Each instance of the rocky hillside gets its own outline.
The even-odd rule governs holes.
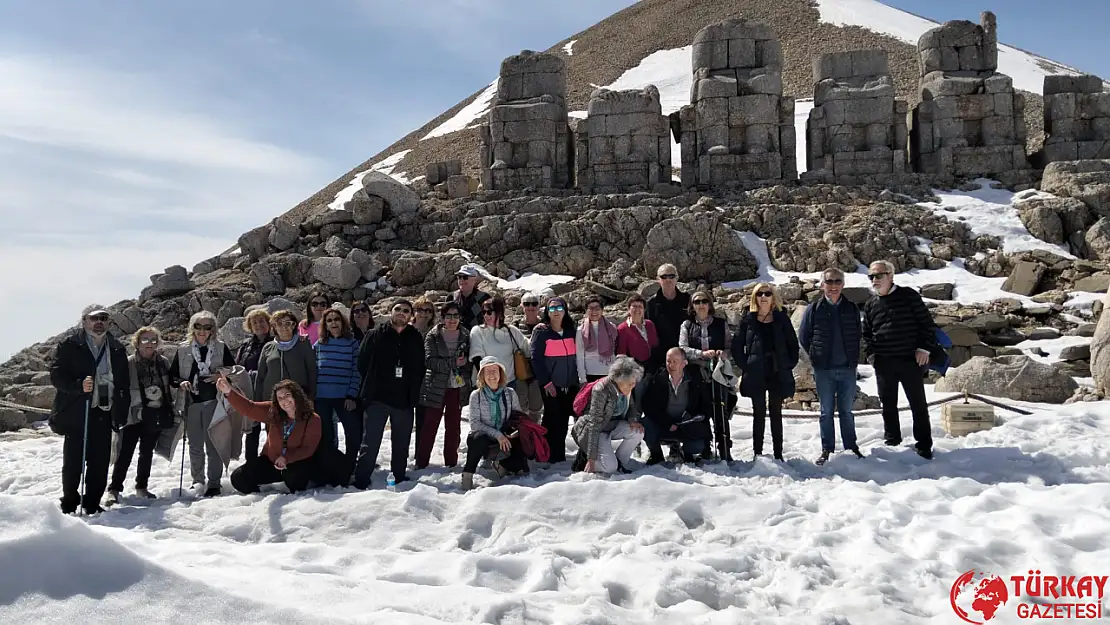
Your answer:
[[[732,17],[742,16],[767,22],[781,40],[784,54],[784,94],[800,98],[813,98],[812,57],[817,54],[855,49],[883,49],[889,53],[890,70],[900,97],[909,101],[911,107],[921,99],[918,89],[918,59],[915,44],[858,26],[838,26],[822,21],[818,4],[810,0],[642,0],[581,32],[568,37],[547,50],[566,55],[568,78],[567,93],[568,110],[584,110],[595,85],[609,85],[655,51],[687,47],[703,26]],[[346,173],[287,212],[294,220],[320,212],[359,173],[391,156],[407,151],[391,172],[412,180],[424,175],[425,164],[461,158],[464,172],[477,178],[478,134],[474,127],[426,139],[421,139],[481,96],[485,85],[469,97]],[[1043,106],[1040,94],[1026,92],[1026,121],[1029,127],[1028,151],[1038,151],[1043,141]],[[1046,71],[1075,72],[1069,68],[1039,58],[1035,59]],[[490,80],[497,77],[498,67],[489,67]],[[1005,42],[1006,24],[1000,24],[1001,39]],[[564,48],[572,41],[571,54],[567,56]]]

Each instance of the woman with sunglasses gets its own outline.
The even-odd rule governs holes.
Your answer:
[[[730,418],[737,401],[736,396],[725,386],[712,379],[712,367],[715,360],[727,356],[729,337],[726,319],[716,316],[712,296],[708,291],[699,290],[691,296],[687,319],[680,325],[679,346],[685,354],[690,365],[695,365],[701,373],[705,391],[711,398],[724,398],[725,406],[715,403],[712,425],[718,441],[717,453],[727,460],[730,455],[729,449],[725,449],[728,443],[723,432],[727,431],[722,422]],[[705,441],[705,450],[702,457],[707,458],[711,456],[713,448],[711,439]]]
[[[133,355],[128,358],[131,399],[127,422],[118,433],[119,446],[105,505],[114,505],[118,503],[136,446],[140,449],[135,480],[135,493],[137,497],[147,499],[157,498],[147,488],[152,465],[154,448],[163,430],[175,427],[175,421],[170,382],[170,363],[158,351],[161,341],[161,334],[156,328],[148,326],[139,329],[132,337]]]
[[[223,470],[223,462],[216,447],[207,434],[216,408],[218,397],[215,381],[219,378],[219,369],[234,367],[234,356],[224,343],[216,338],[216,317],[209,311],[201,310],[190,318],[187,338],[178,348],[170,367],[170,383],[186,394],[185,423],[189,448],[191,476],[194,488],[206,484],[205,497],[220,495]],[[207,459],[207,475],[204,469]]]
[[[426,337],[428,333],[435,324],[436,320],[435,307],[428,299],[421,297],[414,301],[414,316],[411,323],[420,333],[422,337]]]
[[[515,351],[520,350],[526,355],[530,350],[530,344],[527,337],[515,326],[505,324],[505,301],[499,295],[482,303],[482,322],[471,331],[471,339],[470,358],[476,371],[481,360],[486,357],[495,357],[505,369],[508,377],[507,386],[516,390],[517,384],[515,373]]]
[[[533,331],[531,341],[531,353],[534,375],[543,392],[544,407],[542,425],[547,430],[545,437],[550,449],[550,464],[566,461],[566,442],[568,422],[573,413],[573,401],[579,389],[576,343],[576,325],[565,300],[560,297],[551,297],[544,309],[541,322]]]
[[[789,315],[784,311],[781,299],[772,285],[760,282],[753,288],[748,310],[743,317],[732,340],[731,353],[742,374],[740,392],[743,396],[751,398],[753,411],[753,449],[755,456],[762,456],[765,418],[769,410],[774,457],[777,460],[783,460],[782,406],[784,399],[793,395],[795,390],[793,371],[799,359],[799,342]]]
[[[364,302],[356,302],[351,309],[351,327],[353,336],[360,344],[367,333],[375,327],[375,321],[371,310],[368,304]]]
[[[417,436],[415,467],[420,470],[428,466],[441,419],[444,423],[443,461],[445,467],[455,467],[458,463],[458,456],[461,439],[461,410],[463,405],[469,402],[471,389],[472,365],[468,358],[470,351],[470,333],[461,323],[462,312],[458,303],[450,299],[441,308],[441,322],[431,329],[424,338],[425,362],[425,371],[420,393],[418,410],[423,411],[423,418]]]
[[[309,342],[309,346],[313,346],[318,341],[322,322],[324,314],[331,304],[329,300],[322,292],[314,292],[310,297],[306,306],[306,310],[305,317],[298,326],[298,334],[307,338]]]

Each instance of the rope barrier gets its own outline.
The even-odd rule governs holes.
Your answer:
[[[966,392],[953,395],[949,397],[935,400],[926,404],[927,409],[933,407],[962,399],[967,403],[967,399],[974,399],[990,405],[1014,412],[1023,415],[1030,415],[1032,412],[977,395]],[[782,419],[820,419],[820,413],[812,411],[787,411],[783,410]],[[853,417],[880,414],[884,411],[880,409],[870,409],[859,411],[853,411]],[[735,410],[734,413],[746,416],[755,416],[752,410]],[[911,406],[898,406],[898,412],[904,412],[912,410]]]

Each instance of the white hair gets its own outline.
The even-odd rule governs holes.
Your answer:
[[[869,265],[869,269],[871,267],[879,266],[883,268],[886,272],[890,273],[892,277],[896,272],[894,265],[890,262],[885,260],[876,260]]]
[[[621,355],[614,358],[608,369],[608,377],[610,381],[614,383],[626,381],[631,381],[636,384],[642,379],[644,371],[642,367],[631,357],[625,355]]]
[[[677,269],[674,265],[669,263],[666,263],[659,266],[656,273],[657,277],[661,275],[668,274],[675,274],[677,278],[678,273]]]
[[[194,325],[201,320],[211,320],[213,327],[213,339],[218,329],[216,327],[218,323],[215,315],[207,310],[201,310],[192,315],[188,323],[186,343],[192,343],[194,339]]]
[[[822,274],[822,280],[823,284],[829,278],[835,279],[839,279],[843,280],[845,276],[843,271],[838,268],[834,267],[828,267]]]

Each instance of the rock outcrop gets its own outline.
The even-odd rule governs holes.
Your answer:
[[[1078,387],[1078,383],[1071,377],[1051,365],[1040,363],[1024,355],[989,357],[974,357],[966,363],[949,370],[945,376],[936,382],[935,389],[941,392],[966,392],[995,397],[1003,397],[1019,401],[1058,404],[1062,404],[1070,398]]]

